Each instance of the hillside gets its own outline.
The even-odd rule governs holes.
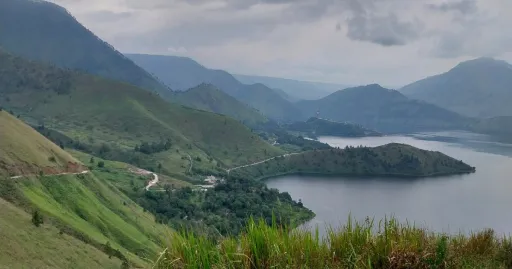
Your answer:
[[[164,94],[169,90],[149,74],[117,51],[110,45],[100,39],[82,25],[70,14],[63,8],[55,4],[44,1],[18,0],[1,0],[0,5],[0,46],[14,54],[30,59],[52,63],[62,68],[79,69],[89,73],[125,82]]]
[[[0,51],[0,105],[22,115],[25,119],[38,125],[44,124],[46,128],[52,128],[75,140],[75,143],[97,145],[98,154],[106,154],[118,148],[125,151],[122,156],[145,159],[134,150],[139,143],[158,143],[169,141],[172,147],[155,149],[148,157],[155,158],[154,168],[159,163],[169,170],[184,173],[189,165],[188,156],[199,157],[207,161],[197,163],[211,170],[217,170],[219,166],[230,166],[281,154],[280,150],[263,141],[259,137],[237,121],[221,115],[197,110],[166,102],[155,94],[126,84],[81,73],[63,70],[42,64],[27,61]]]
[[[14,176],[26,174],[37,174],[40,172],[54,174],[68,172],[79,172],[84,170],[83,166],[74,158],[31,128],[5,111],[0,111],[0,142],[0,176]]]
[[[512,100],[512,66],[504,61],[495,60],[490,58],[480,58],[474,60],[463,62],[447,72],[442,74],[426,78],[403,87],[400,91],[411,98],[422,100],[456,112],[466,116],[488,118],[486,117],[507,116],[512,116],[512,107],[509,105]]]
[[[225,115],[238,120],[247,125],[252,126],[262,123],[264,123],[268,120],[256,110],[241,102],[210,84],[201,84],[186,91],[178,92],[174,92],[171,100],[196,109],[208,111]]]
[[[318,150],[280,157],[263,163],[231,171],[230,175],[234,177],[263,178],[287,174],[311,174],[353,176],[392,176],[419,177],[467,173],[475,172],[474,168],[462,162],[438,152],[422,150],[405,144],[389,144],[383,146],[372,148],[363,147],[353,148]]]
[[[240,82],[234,77],[226,71],[209,69],[189,58],[183,57],[153,55],[131,54],[126,54],[126,56],[158,78],[168,86],[175,90],[182,91],[192,88],[203,83],[211,84],[215,86],[219,89],[258,110],[264,115],[275,120],[290,120],[297,119],[300,115],[300,111],[280,93],[261,84],[247,85]]]
[[[296,122],[285,126],[286,130],[308,134],[314,137],[321,136],[329,136],[352,137],[377,136],[382,135],[375,131],[368,129],[356,124],[336,122],[314,117],[313,117],[308,120],[304,122]]]
[[[245,84],[249,84],[262,83],[273,89],[280,90],[291,97],[292,99],[301,100],[317,100],[337,91],[348,87],[350,86],[345,85],[330,83],[314,82],[280,78],[261,76],[242,75],[234,74],[235,78]]]
[[[397,91],[384,88],[376,84],[351,88],[339,91],[319,100],[311,101],[302,101],[297,104],[303,111],[303,115],[314,115],[318,110],[320,117],[340,122],[349,122],[359,124],[367,128],[386,133],[405,132],[428,130],[456,129],[463,128],[468,124],[469,120],[461,115],[421,101],[411,100],[406,97]]]
[[[154,218],[137,205],[113,186],[105,177],[95,171],[91,171],[92,167],[85,168],[74,164],[74,170],[69,170],[69,164],[78,162],[75,158],[48,140],[21,121],[2,111],[0,117],[1,129],[0,161],[7,164],[0,167],[0,197],[14,204],[3,207],[1,213],[16,216],[11,219],[2,221],[7,225],[0,230],[0,235],[5,232],[4,228],[11,230],[16,228],[10,227],[14,223],[29,219],[21,210],[15,209],[12,205],[17,205],[20,209],[30,212],[39,209],[45,220],[41,234],[25,242],[18,240],[12,242],[16,248],[11,250],[13,257],[32,253],[49,263],[59,263],[70,262],[58,257],[47,257],[43,256],[69,245],[81,247],[79,249],[62,250],[63,255],[67,255],[71,259],[77,259],[77,255],[82,255],[82,259],[89,257],[94,261],[104,263],[101,267],[109,267],[114,263],[121,264],[121,260],[127,259],[130,263],[140,266],[146,265],[145,258],[155,257],[162,244],[161,236],[170,232],[167,228],[154,223]],[[104,246],[107,242],[120,253],[114,255],[118,260],[113,262],[102,257],[98,257],[98,252],[105,252]],[[14,234],[28,234],[36,232],[23,223]],[[52,248],[38,250],[37,242],[56,243]],[[1,267],[14,261],[0,254]],[[48,238],[49,233],[58,229],[58,235],[53,234],[54,239]],[[38,258],[29,258],[26,263],[37,263]],[[119,178],[122,173],[116,172],[115,177]],[[17,178],[9,178],[15,172]],[[89,173],[76,173],[87,170]],[[80,261],[81,266],[85,267],[84,262]],[[24,226],[28,230],[20,230]],[[131,173],[124,168],[125,173]],[[4,237],[13,235],[1,235]]]
[[[512,134],[512,116],[502,116],[500,117],[496,117],[478,120],[474,123],[470,125],[470,130],[479,133],[491,134],[492,135],[508,137]]]

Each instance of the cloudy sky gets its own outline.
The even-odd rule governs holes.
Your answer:
[[[482,56],[489,56],[512,61],[512,0],[52,0],[68,9],[81,23],[122,52],[189,56],[208,67],[228,70],[234,73],[282,77],[306,80],[358,84],[380,83],[389,86],[400,86],[424,77],[446,71],[461,61]]]

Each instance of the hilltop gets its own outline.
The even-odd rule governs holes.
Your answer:
[[[100,39],[82,25],[70,14],[63,8],[57,5],[46,1],[16,0],[1,0],[0,6],[0,47],[12,53],[26,58],[50,63],[63,68],[78,69],[93,74],[129,83],[165,95],[170,91],[143,69],[117,51],[109,44]]]
[[[74,141],[75,145],[89,144],[96,148],[95,154],[106,156],[117,150],[123,150],[118,155],[124,157],[123,161],[130,162],[153,160],[152,167],[156,167],[159,162],[166,170],[184,174],[190,164],[188,156],[204,160],[195,164],[208,170],[218,170],[220,166],[228,167],[261,159],[269,156],[282,154],[282,151],[265,142],[240,123],[225,116],[172,104],[167,102],[155,94],[127,84],[73,71],[64,70],[43,64],[28,61],[0,51],[0,105],[14,111],[28,121],[58,131]],[[137,146],[145,143],[156,145],[161,144],[145,154],[135,150]],[[170,142],[165,146],[166,141]]]
[[[384,88],[376,84],[363,86],[345,89],[334,93],[324,98],[313,101],[302,101],[297,104],[303,111],[304,115],[313,115],[319,110],[320,117],[340,122],[351,122],[381,132],[393,133],[400,132],[407,132],[427,130],[431,131],[447,129],[456,129],[465,127],[470,120],[456,113],[425,102],[413,100],[409,99],[398,91]]]
[[[355,148],[316,150],[279,157],[260,164],[233,170],[230,175],[234,177],[266,178],[278,175],[293,174],[314,174],[348,176],[391,176],[420,177],[468,173],[474,172],[475,168],[439,152],[423,150],[404,144],[390,144],[374,148],[362,147]]]
[[[462,62],[447,72],[420,80],[404,87],[400,91],[409,97],[425,101],[467,116],[484,118],[502,116],[512,116],[512,108],[509,104],[512,99],[512,65],[504,61],[487,58],[479,58],[473,60]]]
[[[329,136],[352,137],[379,136],[381,136],[381,134],[375,131],[365,128],[360,125],[349,123],[342,123],[314,117],[304,122],[297,122],[290,124],[286,125],[286,129],[290,131],[298,132],[307,134],[313,137],[320,136]]]
[[[256,110],[241,102],[210,84],[200,84],[200,85],[182,92],[174,92],[171,100],[175,101],[189,107],[221,114],[229,116],[232,118],[236,119],[249,126],[253,126],[267,122],[268,120]]]
[[[203,83],[211,84],[228,94],[256,109],[264,115],[275,120],[286,121],[300,118],[300,111],[280,93],[262,84],[255,84],[247,85],[242,83],[229,73],[223,70],[216,70],[207,68],[192,59],[184,57],[154,55],[132,54],[126,54],[126,56],[145,69],[156,76],[168,86],[175,90],[182,91],[192,88]]]
[[[14,176],[28,174],[34,175],[39,173],[50,174],[55,174],[69,172],[79,172],[85,169],[83,165],[69,154],[28,126],[5,111],[0,111],[0,142],[0,176]]]

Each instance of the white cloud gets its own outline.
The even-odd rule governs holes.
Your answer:
[[[512,15],[512,1],[506,0],[262,0],[52,0],[67,8],[87,27],[121,51],[189,56],[210,67],[226,69],[233,72],[355,84],[376,82],[388,85],[400,85],[447,70],[459,61],[480,56],[491,56],[508,59],[512,58]]]

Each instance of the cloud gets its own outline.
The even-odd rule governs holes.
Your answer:
[[[377,9],[372,1],[359,1],[355,0],[350,2],[352,14],[347,20],[347,37],[353,40],[364,41],[373,43],[384,46],[395,46],[404,45],[418,38],[423,28],[422,23],[418,20],[408,21],[400,20],[394,12],[390,11],[386,14],[382,15],[377,13]]]
[[[463,14],[468,14],[476,12],[477,10],[476,0],[460,0],[462,1],[457,1],[447,2],[439,4],[427,4],[426,6],[427,8],[435,11],[444,12],[448,12],[457,11]]]

